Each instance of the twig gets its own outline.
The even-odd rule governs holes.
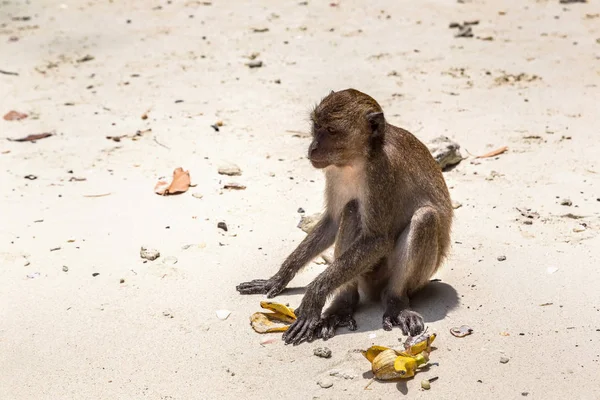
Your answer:
[[[83,197],[94,198],[98,197],[102,197],[107,196],[113,194],[111,193],[105,193],[103,194],[99,194],[87,195],[83,195]]]
[[[507,145],[499,148],[487,153],[476,157],[477,158],[488,158],[496,156],[501,154],[507,151],[508,149]]]
[[[369,387],[374,381],[376,379],[372,378],[369,382],[364,388],[364,390],[372,390]]]
[[[16,72],[13,72],[4,70],[0,70],[0,72],[1,74],[17,76],[20,75]]]
[[[301,131],[293,130],[286,130],[286,132],[294,134],[293,136],[303,138],[307,138],[311,136],[310,133],[305,132]]]
[[[167,146],[159,142],[158,141],[156,137],[153,138],[154,142],[155,142],[159,145],[165,148],[170,150],[171,149]]]

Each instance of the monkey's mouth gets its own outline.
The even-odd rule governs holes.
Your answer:
[[[331,164],[327,161],[321,160],[310,159],[312,166],[318,169],[321,169],[326,167],[330,165]]]

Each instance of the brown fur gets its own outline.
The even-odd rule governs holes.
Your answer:
[[[417,334],[424,329],[422,317],[408,308],[408,295],[426,284],[439,267],[448,251],[453,212],[448,191],[440,169],[425,146],[408,131],[388,124],[378,103],[369,96],[353,89],[333,93],[321,101],[310,116],[313,122],[313,140],[309,148],[309,158],[315,167],[325,169],[326,183],[326,212],[319,224],[286,260],[277,274],[270,279],[248,282],[237,286],[240,293],[266,293],[270,298],[279,293],[303,266],[335,241],[336,245],[335,261],[309,285],[298,311],[299,319],[284,335],[286,342],[298,343],[316,336],[326,338],[333,336],[337,326],[356,326],[352,314],[358,302],[358,289],[383,301],[385,308],[383,323],[384,330],[398,324],[405,334]],[[321,316],[326,297],[337,293],[329,309]]]

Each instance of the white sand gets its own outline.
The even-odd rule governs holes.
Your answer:
[[[407,392],[411,398],[522,398],[525,391],[530,399],[600,399],[600,244],[599,113],[600,95],[600,3],[561,5],[556,1],[373,1],[343,0],[337,8],[325,1],[215,1],[208,6],[199,1],[34,1],[7,0],[0,5],[0,70],[19,72],[18,76],[0,74],[0,114],[13,109],[31,114],[25,121],[0,121],[0,280],[0,399],[284,399],[396,398]],[[343,330],[326,344],[334,353],[327,361],[312,354],[321,341],[294,347],[278,342],[261,346],[262,337],[251,330],[248,316],[259,309],[260,296],[239,296],[234,286],[244,280],[269,277],[305,234],[297,228],[299,206],[310,214],[321,210],[323,177],[304,157],[308,141],[286,130],[306,131],[308,110],[330,90],[349,87],[367,92],[381,103],[390,122],[412,131],[423,140],[447,134],[472,153],[481,154],[505,145],[510,150],[497,158],[463,162],[445,175],[453,198],[464,205],[456,211],[452,255],[438,275],[442,282],[433,284],[414,303],[438,337],[431,361],[438,363],[405,383],[369,383],[369,362],[351,350],[376,344],[397,346],[401,331],[383,332],[380,305],[368,305],[357,314],[358,332]],[[161,197],[153,194],[154,183],[180,165],[190,170],[195,187],[181,196]],[[495,39],[455,38],[449,22],[478,19],[474,35]],[[3,139],[54,130],[57,135],[34,143],[9,142]],[[244,175],[230,179],[216,174],[223,161],[238,163]],[[501,84],[494,81],[505,73],[535,75],[542,79]],[[142,244],[159,249],[162,258],[144,264],[138,253]],[[312,263],[291,285],[302,287],[323,267]],[[109,141],[104,137],[152,128],[138,140]],[[449,327],[470,324],[475,334],[460,340],[449,334]],[[330,377],[335,385],[323,390],[316,382],[336,369],[355,378]],[[525,226],[516,207],[529,207],[541,216]],[[302,290],[293,290],[276,299],[298,306]],[[228,180],[248,185],[245,191],[219,191]],[[245,64],[254,51],[265,66],[251,70]],[[420,389],[420,380],[439,375],[428,393]],[[233,311],[225,322],[215,317],[219,308]],[[220,119],[225,123],[218,133],[209,126]],[[585,217],[578,221],[560,216],[569,212]],[[584,232],[572,232],[580,220],[588,226]],[[216,228],[219,220],[228,223],[227,234]],[[179,260],[174,266],[163,262],[169,255]],[[572,207],[559,205],[561,198],[572,199]],[[251,28],[268,28],[269,32],[253,33]],[[89,53],[92,61],[75,62]],[[30,15],[28,22],[12,19]]]

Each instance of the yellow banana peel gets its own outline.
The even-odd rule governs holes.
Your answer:
[[[258,333],[262,333],[285,332],[296,319],[294,312],[294,310],[282,304],[273,302],[263,301],[260,304],[262,308],[272,311],[273,312],[257,312],[251,315],[250,320],[252,328]]]
[[[424,351],[431,352],[431,343],[436,339],[436,333],[430,334],[424,334],[414,338],[409,338],[404,342],[405,353],[411,355],[415,355],[420,353]]]
[[[433,334],[428,334],[415,338],[409,338],[405,344],[405,351],[400,351],[382,346],[372,346],[368,349],[362,352],[363,356],[372,364],[372,371],[376,379],[383,380],[389,380],[411,378],[416,374],[419,367],[425,364],[429,361],[429,354],[431,350],[431,344],[437,335]]]
[[[400,374],[402,378],[409,378],[414,376],[419,366],[428,362],[428,355],[424,352],[415,356],[407,356],[401,355],[396,358],[394,362],[394,369]]]
[[[285,315],[295,320],[296,316],[293,309],[279,303],[267,301],[261,301],[260,304],[262,308],[270,310],[276,313],[284,314]]]

